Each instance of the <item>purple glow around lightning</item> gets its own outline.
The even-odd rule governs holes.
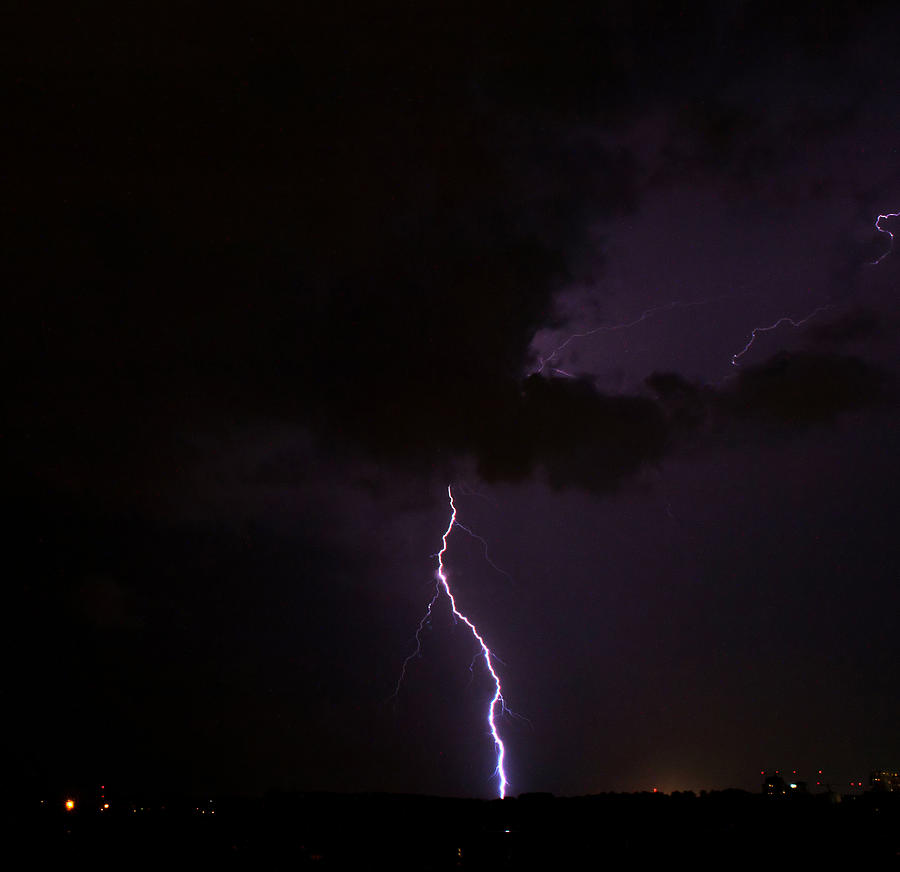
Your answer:
[[[603,325],[584,331],[571,334],[566,339],[547,354],[538,358],[538,365],[530,374],[540,374],[548,369],[551,373],[569,378],[577,378],[573,374],[551,365],[558,359],[559,354],[569,346],[572,342],[599,334],[629,329],[636,326],[658,314],[676,309],[689,308],[706,305],[727,298],[725,295],[694,301],[671,301],[646,309],[637,317],[629,321]],[[745,346],[731,356],[731,366],[739,366],[740,359],[750,350],[759,334],[774,330],[786,323],[794,327],[800,327],[821,312],[830,309],[832,305],[821,305],[802,318],[783,316],[771,324],[754,328]],[[882,225],[884,220],[900,218],[900,212],[878,214],[874,222],[876,232],[888,235],[888,249],[871,264],[878,265],[892,252],[895,239],[893,232]],[[760,283],[754,281],[751,286]]]
[[[485,539],[457,520],[454,525],[463,531],[473,538],[481,543],[484,549],[483,554],[485,561],[497,572],[505,576],[509,581],[513,581],[512,576],[493,561],[488,552],[488,544]]]
[[[541,374],[547,366],[555,360],[561,352],[574,340],[587,338],[602,333],[613,332],[628,329],[634,327],[659,313],[676,309],[689,308],[711,304],[725,297],[716,297],[711,299],[692,301],[672,301],[652,307],[643,311],[640,316],[630,321],[604,325],[582,332],[571,334],[560,345],[556,347],[545,357],[539,358],[537,367],[531,374]],[[550,368],[553,373],[569,378],[576,378],[573,374],[557,368]]]
[[[886,213],[878,215],[875,221],[875,227],[877,231],[888,235],[889,239],[889,245],[887,250],[876,260],[871,263],[877,265],[892,252],[894,240],[894,236],[891,231],[881,227],[880,223],[883,219],[896,218],[900,217],[900,213]]]
[[[404,679],[409,662],[421,653],[421,633],[431,616],[433,608],[442,592],[447,595],[454,618],[464,623],[480,646],[480,653],[484,660],[485,665],[494,683],[494,691],[487,713],[487,720],[496,751],[496,766],[495,773],[498,777],[498,792],[500,799],[505,798],[508,782],[505,770],[505,760],[506,750],[498,730],[496,721],[498,704],[501,712],[507,711],[502,692],[500,679],[494,667],[496,656],[492,654],[484,639],[470,619],[458,609],[454,595],[450,588],[443,560],[448,547],[448,538],[454,527],[458,527],[483,543],[487,547],[485,541],[457,521],[457,512],[451,488],[449,485],[447,490],[451,512],[449,523],[442,537],[442,547],[436,555],[438,562],[435,593],[428,605],[415,633],[416,645],[415,649],[404,661],[395,692],[397,694]],[[488,557],[488,561],[497,571],[504,572],[496,567]],[[476,653],[473,663],[480,656]]]
[[[771,331],[777,328],[783,324],[788,324],[796,328],[800,327],[821,312],[832,308],[831,304],[818,307],[807,315],[800,319],[796,319],[786,316],[780,318],[770,325],[754,328],[750,335],[750,338],[743,348],[732,356],[731,362],[732,366],[739,366],[739,361],[751,348],[759,334]]]

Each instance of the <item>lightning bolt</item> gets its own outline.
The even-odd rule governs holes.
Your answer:
[[[887,250],[876,260],[872,262],[872,265],[877,265],[891,253],[894,241],[894,236],[892,232],[880,226],[880,222],[884,219],[895,218],[900,217],[900,213],[884,213],[877,216],[874,225],[877,231],[888,235],[889,239],[889,244]]]
[[[657,315],[677,309],[684,309],[707,305],[734,295],[721,295],[701,300],[687,301],[676,300],[654,306],[645,310],[637,317],[630,320],[612,324],[607,324],[569,335],[566,339],[544,356],[538,357],[537,366],[530,374],[542,374],[546,369],[554,374],[569,378],[575,378],[574,374],[552,366],[562,352],[574,341],[591,337],[601,333],[608,333],[632,328]],[[731,366],[739,366],[739,361],[751,348],[759,334],[771,331],[785,324],[795,327],[800,327],[821,312],[830,309],[832,305],[821,305],[802,318],[783,316],[771,324],[754,328],[744,347],[731,356]],[[872,265],[880,264],[893,250],[894,236],[892,231],[881,225],[882,221],[894,218],[900,218],[900,212],[878,214],[874,222],[875,229],[889,238],[888,248]],[[762,282],[754,282],[744,287],[743,291]]]
[[[571,334],[559,345],[554,348],[545,356],[538,358],[538,365],[528,375],[541,374],[547,367],[552,373],[569,378],[577,378],[574,374],[553,366],[560,353],[576,340],[588,338],[598,334],[615,332],[630,329],[660,314],[682,309],[689,309],[713,304],[721,301],[756,295],[754,288],[769,281],[771,276],[738,285],[732,292],[696,300],[671,300],[643,310],[640,315],[630,320],[609,324],[602,324],[588,330]],[[779,276],[785,275],[789,276],[802,272],[802,266],[785,274],[781,273],[773,274]]]
[[[794,327],[800,327],[821,312],[832,308],[831,304],[818,307],[803,318],[797,319],[785,316],[780,318],[772,324],[755,328],[751,333],[748,341],[742,349],[732,356],[731,362],[732,366],[739,366],[738,361],[747,353],[754,343],[758,334],[768,332],[777,328],[783,324],[788,324]],[[871,265],[877,265],[891,253],[893,247],[894,237],[893,233],[888,229],[881,227],[881,220],[900,217],[900,213],[884,213],[878,215],[875,220],[874,225],[878,232],[886,234],[889,238],[889,245],[887,249],[877,260],[873,261]]]
[[[531,374],[541,374],[573,340],[590,337],[600,333],[613,332],[634,327],[659,313],[678,309],[691,308],[710,304],[728,298],[724,295],[718,297],[693,301],[673,301],[658,305],[645,310],[636,318],[630,321],[600,326],[584,332],[572,334],[545,357],[538,359],[539,366]],[[832,307],[824,304],[802,318],[796,319],[786,316],[769,325],[754,328],[746,345],[731,358],[732,366],[738,366],[738,360],[746,354],[754,343],[758,334],[768,332],[786,323],[796,327],[801,326],[822,311]],[[551,372],[570,378],[576,378],[572,374],[560,369],[551,367]]]
[[[539,374],[558,357],[559,353],[575,340],[587,338],[602,333],[613,332],[628,329],[634,327],[659,313],[684,308],[690,308],[706,305],[725,298],[721,296],[716,298],[692,301],[671,301],[644,310],[637,318],[624,322],[602,325],[583,332],[574,333],[569,336],[546,356],[538,358],[538,367],[532,371],[532,375]],[[571,373],[555,368],[551,368],[551,372],[570,378],[576,378]]]
[[[754,343],[758,335],[776,329],[783,324],[789,324],[796,328],[800,327],[821,312],[833,307],[829,304],[818,307],[803,318],[797,319],[786,316],[780,318],[770,325],[754,328],[750,335],[750,339],[743,348],[732,356],[731,361],[732,366],[739,366],[738,360],[745,355],[750,349]]]
[[[488,548],[488,544],[485,539],[457,520],[455,526],[462,530],[474,539],[482,543],[484,560],[497,572],[507,578],[510,582],[514,581],[511,575],[505,570],[496,564],[489,555]]]
[[[457,511],[451,487],[447,489],[451,513],[448,525],[442,537],[442,546],[436,556],[438,563],[435,591],[418,626],[415,634],[416,646],[414,651],[404,660],[394,696],[398,694],[410,662],[421,653],[421,633],[429,621],[435,605],[442,593],[448,598],[454,619],[465,624],[480,647],[472,662],[471,669],[478,657],[482,656],[486,668],[494,683],[494,692],[487,710],[487,721],[493,741],[496,754],[496,765],[495,774],[498,778],[498,794],[501,799],[505,798],[508,781],[505,769],[506,750],[497,726],[497,715],[508,711],[502,693],[501,681],[493,663],[498,657],[493,654],[473,622],[459,610],[455,597],[449,585],[444,559],[448,546],[448,537],[456,526],[483,543],[487,554],[485,541],[457,521]],[[502,571],[488,558],[488,562],[498,571]]]

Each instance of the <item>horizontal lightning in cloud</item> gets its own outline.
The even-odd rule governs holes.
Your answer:
[[[696,308],[723,301],[756,295],[755,288],[771,280],[773,275],[738,285],[732,292],[698,300],[674,300],[659,304],[646,309],[638,316],[629,320],[600,326],[571,334],[566,339],[544,356],[538,358],[538,365],[529,375],[542,374],[546,369],[554,374],[568,378],[578,378],[572,372],[553,366],[561,353],[574,341],[605,333],[610,333],[630,329],[659,315],[676,310]],[[786,273],[780,272],[774,275],[780,278],[789,277],[799,273],[805,268],[799,267]]]
[[[647,309],[634,319],[613,324],[602,325],[589,330],[573,333],[547,354],[538,358],[538,365],[530,374],[540,374],[547,370],[553,374],[569,378],[576,378],[572,373],[552,365],[563,351],[574,341],[591,337],[603,333],[608,333],[632,328],[657,315],[677,309],[691,308],[710,304],[734,296],[732,295],[721,295],[716,297],[694,301],[671,301]],[[816,308],[803,317],[783,316],[770,324],[757,327],[752,330],[746,344],[731,357],[731,366],[740,366],[739,362],[751,349],[760,334],[772,331],[784,325],[789,325],[796,328],[803,325],[820,313],[833,307],[830,303]],[[892,251],[894,242],[894,233],[882,225],[883,221],[900,217],[900,212],[878,214],[873,225],[877,231],[888,236],[889,242],[887,250],[871,264],[876,265],[882,262]]]
[[[530,374],[541,374],[549,364],[553,363],[561,352],[576,340],[591,337],[599,334],[620,331],[634,327],[660,313],[680,309],[691,308],[709,304],[726,298],[725,295],[713,298],[695,301],[672,301],[652,307],[643,311],[637,318],[629,321],[598,326],[589,330],[572,334],[563,342],[552,350],[549,354],[538,359],[539,366]],[[575,378],[572,374],[561,369],[551,367],[551,371],[564,377]]]

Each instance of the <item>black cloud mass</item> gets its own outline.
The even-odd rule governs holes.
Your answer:
[[[22,61],[5,94],[22,118],[12,146],[29,155],[28,171],[13,180],[16,230],[7,240],[13,291],[5,331],[13,413],[9,443],[45,481],[121,477],[125,465],[151,478],[156,463],[187,463],[178,434],[202,428],[215,433],[266,419],[309,428],[323,445],[408,465],[441,466],[471,455],[487,479],[519,479],[542,467],[554,483],[604,489],[662,456],[672,441],[666,409],[652,396],[607,396],[587,384],[524,376],[534,331],[554,321],[554,293],[574,275],[591,221],[633,210],[645,185],[659,186],[676,175],[722,173],[750,184],[785,159],[777,112],[762,126],[734,101],[704,98],[703,84],[713,65],[726,81],[737,73],[727,60],[788,45],[815,59],[821,22],[839,20],[851,34],[856,15],[840,3],[793,11],[773,41],[767,4],[732,4],[718,13],[699,3],[693,13],[658,3],[613,4],[568,15],[538,15],[511,7],[458,11],[433,26],[404,5],[349,29],[338,18],[272,10],[264,29],[247,33],[227,17],[211,23],[198,56],[187,35],[172,40],[169,58],[149,53],[151,37],[109,17],[80,24],[59,56]],[[843,358],[809,355],[744,371],[714,397],[717,414],[738,418],[759,414],[804,425],[880,396],[876,369]],[[586,125],[607,132],[666,100],[675,87],[698,95],[675,113],[664,165],[643,178],[633,149],[583,134]],[[91,27],[110,38],[95,63],[79,62],[63,77]],[[814,108],[790,128],[793,136],[817,136],[832,118]],[[145,50],[148,65],[126,63],[118,49],[126,35],[136,58]]]
[[[405,464],[441,465],[470,454],[489,479],[518,479],[544,467],[553,483],[605,489],[661,456],[671,442],[665,410],[649,396],[606,396],[586,384],[523,377],[534,330],[553,320],[553,295],[576,263],[590,219],[629,212],[641,196],[635,155],[575,134],[584,118],[607,130],[666,92],[666,82],[698,83],[703,73],[690,67],[691,46],[710,39],[720,53],[767,38],[751,5],[739,24],[705,14],[692,20],[654,3],[641,13],[616,4],[588,16],[606,51],[600,65],[580,23],[555,18],[518,27],[501,13],[479,13],[479,27],[420,32],[402,14],[377,26],[408,35],[407,52],[382,56],[376,37],[344,32],[341,53],[328,43],[336,21],[293,20],[305,39],[302,50],[269,31],[252,37],[226,70],[208,57],[203,74],[184,80],[177,64],[114,72],[116,58],[67,79],[29,66],[6,88],[26,123],[16,132],[33,171],[18,179],[17,232],[10,251],[15,289],[7,324],[6,353],[14,378],[12,446],[37,462],[44,478],[102,476],[138,456],[148,476],[160,454],[179,464],[178,432],[200,427],[214,432],[256,420],[277,420],[311,428],[325,444]],[[712,405],[735,418],[764,412],[784,423],[818,421],[877,396],[878,372],[837,357],[807,356],[742,372]],[[675,124],[668,166],[655,176],[686,172],[684,142],[706,173],[730,166],[760,132],[720,101],[710,108],[697,101]],[[684,37],[661,42],[678,53],[641,50],[672,27]],[[534,59],[558,41],[570,47],[545,67]],[[503,52],[495,54],[486,34],[504,29]],[[226,44],[239,35],[219,21]]]
[[[897,764],[898,342],[900,218],[873,227],[876,214],[900,210],[899,4],[875,0],[609,0],[575,3],[260,0],[251,4],[15,4],[0,54],[4,402],[9,587],[23,598],[13,609],[17,723],[26,739],[13,755],[34,783],[235,794],[279,789],[490,795],[495,764],[483,721],[484,673],[443,598],[428,608],[442,531],[453,588],[499,658],[510,705],[526,717],[505,719],[512,792],[757,788],[760,768],[826,769],[835,786]],[[448,486],[461,515],[448,543]],[[418,640],[401,691],[386,702]]]

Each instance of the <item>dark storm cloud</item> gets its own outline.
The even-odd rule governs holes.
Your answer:
[[[212,783],[222,774],[222,755],[232,757],[244,743],[265,748],[272,735],[251,712],[265,711],[275,694],[343,707],[348,719],[358,703],[360,683],[352,672],[341,682],[330,681],[315,660],[324,636],[337,648],[355,649],[367,615],[345,608],[362,588],[364,573],[358,557],[324,545],[314,522],[293,524],[289,537],[252,524],[154,522],[144,518],[87,514],[83,500],[71,505],[32,492],[30,502],[20,502],[8,532],[28,568],[19,584],[14,645],[28,654],[25,674],[42,676],[23,709],[22,729],[41,743],[40,765],[91,781],[97,761],[131,760],[120,777],[139,778],[149,787],[184,783],[185,772],[200,773]],[[291,743],[308,744],[320,755],[333,739],[329,730],[298,715],[291,728]],[[175,732],[182,738],[160,754],[159,741]],[[236,763],[246,777],[252,782],[251,764]],[[246,735],[255,728],[262,732],[251,742]],[[58,741],[62,723],[67,739]]]
[[[801,351],[783,352],[756,366],[740,369],[736,376],[719,386],[694,385],[676,374],[655,374],[646,381],[665,414],[674,443],[699,437],[702,444],[711,433],[732,443],[757,440],[771,436],[787,437],[801,434],[813,426],[830,424],[844,413],[866,409],[884,408],[897,401],[896,377],[879,366],[855,357],[821,352]]]
[[[7,86],[24,122],[16,133],[29,170],[16,178],[17,236],[7,240],[14,279],[4,346],[16,378],[10,398],[15,412],[9,435],[26,468],[75,490],[149,489],[192,460],[184,433],[223,430],[266,419],[309,427],[323,439],[380,456],[430,459],[436,447],[464,450],[472,422],[508,400],[534,330],[550,318],[552,296],[565,272],[564,253],[577,242],[586,213],[616,214],[635,203],[634,165],[627,153],[594,146],[573,150],[559,144],[557,111],[516,107],[506,89],[533,70],[514,39],[508,63],[484,65],[476,83],[457,72],[442,33],[434,55],[414,43],[386,59],[354,30],[341,57],[317,47],[297,56],[290,41],[275,39],[225,70],[205,64],[187,79],[165,63],[146,71],[80,65],[64,78],[37,67]]]
[[[140,625],[129,592],[113,577],[94,573],[87,576],[78,590],[77,599],[81,611],[89,622],[99,628],[111,628],[134,629]]]
[[[594,389],[588,382],[532,376],[526,383],[512,424],[497,428],[502,437],[487,441],[487,451],[479,455],[481,474],[487,479],[513,479],[540,469],[552,486],[571,486],[608,491],[631,479],[641,469],[687,447],[709,445],[709,440],[733,444],[800,435],[813,426],[830,424],[845,412],[882,407],[896,400],[896,379],[878,366],[856,358],[822,353],[781,353],[759,365],[741,370],[735,378],[719,386],[694,385],[676,374],[655,374],[646,381],[651,396],[606,395]]]
[[[810,327],[807,331],[808,342],[814,347],[838,347],[848,344],[865,341],[878,336],[885,329],[882,320],[877,313],[869,309],[857,307],[836,318]]]
[[[530,377],[525,384],[510,420],[494,420],[494,430],[480,434],[485,440],[476,450],[480,474],[487,480],[522,477],[540,469],[554,487],[581,486],[597,490],[611,489],[636,473],[643,465],[662,458],[666,445],[666,428],[661,409],[648,398],[633,396],[616,396],[601,394],[585,381]]]
[[[462,11],[436,25],[411,10],[347,22],[339,15],[293,15],[275,8],[259,28],[219,17],[196,37],[173,36],[165,56],[154,52],[153,31],[112,18],[78,22],[72,33],[45,32],[43,61],[31,58],[5,87],[22,123],[14,131],[26,171],[12,179],[18,234],[7,241],[14,278],[4,347],[15,379],[10,443],[37,476],[77,490],[150,491],[193,461],[190,432],[225,433],[267,420],[308,429],[327,447],[429,469],[473,455],[488,478],[517,478],[541,467],[558,483],[611,486],[662,455],[667,439],[663,412],[647,397],[611,397],[579,384],[520,379],[532,334],[552,321],[554,296],[579,258],[590,222],[630,212],[643,195],[637,154],[583,133],[611,131],[655,105],[671,108],[682,138],[671,150],[670,167],[736,176],[770,172],[787,129],[762,106],[743,108],[727,100],[673,101],[673,95],[703,82],[739,79],[731,52],[737,43],[752,54],[771,43],[770,16],[751,3],[686,10],[650,2],[586,6],[571,16],[479,7],[476,28]],[[816,58],[821,21],[839,20],[849,34],[857,13],[829,3],[788,16],[792,32],[814,35],[774,41]],[[90,37],[109,54],[88,62],[77,50]],[[747,401],[778,403],[762,390]]]

